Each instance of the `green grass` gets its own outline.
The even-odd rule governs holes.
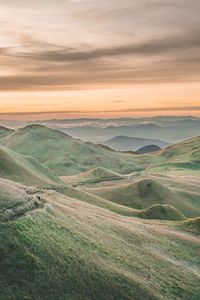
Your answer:
[[[115,172],[102,167],[97,167],[99,168],[92,169],[88,171],[72,176],[70,176],[62,177],[62,179],[68,183],[72,184],[73,186],[86,185],[92,185],[96,183],[104,182],[108,181],[121,180],[123,179],[123,176],[118,173]]]
[[[5,145],[6,146],[22,154],[32,156],[56,172],[60,176],[77,174],[94,168],[103,167],[119,173],[129,173],[139,169],[138,165],[134,162],[133,155],[129,154],[125,154],[109,150],[105,147],[100,146],[89,143],[84,143],[58,131],[39,125],[33,125],[18,130],[14,134],[7,138]]]
[[[51,187],[59,185],[64,185],[64,183],[57,177],[55,173],[35,159],[31,157],[21,155],[5,147],[0,147],[0,177],[18,182],[29,185],[34,185],[42,187]]]
[[[157,204],[166,205],[170,205],[174,207],[187,217],[194,217],[200,215],[200,210],[199,193],[187,192],[183,190],[176,190],[172,189],[161,183],[156,180],[149,178],[126,184],[122,184],[118,186],[105,187],[95,188],[89,188],[83,189],[86,191],[105,199],[121,205],[136,209],[144,209]]]
[[[182,222],[180,225],[180,227],[187,231],[197,235],[200,236],[200,217],[198,217]]]
[[[185,216],[172,206],[168,205],[161,205],[157,204],[140,211],[139,214],[139,216],[145,219],[155,219],[164,220],[177,221],[181,221],[186,219]]]
[[[199,237],[200,194],[198,169],[200,138],[193,139],[148,156],[118,153],[107,148],[76,140],[60,132],[41,126],[34,125],[19,130],[6,138],[6,147],[0,147],[0,178],[0,205],[0,300],[56,300],[165,300],[198,300],[200,292],[199,281],[200,276],[199,249],[200,242]],[[123,181],[121,174],[137,171],[143,170],[138,179],[130,178]],[[61,175],[77,175],[64,178],[66,183],[59,179],[54,171]],[[91,186],[87,189],[71,187],[69,183],[81,186]],[[101,187],[93,188],[99,183]],[[187,217],[199,216],[193,219]]]
[[[167,299],[197,300],[199,296],[199,281],[198,254],[199,248],[198,241],[189,234],[184,234],[172,224],[169,225],[136,219],[131,219],[117,215],[103,209],[64,196],[55,192],[46,192],[45,196],[47,203],[43,209],[36,209],[19,218],[14,221],[0,224],[0,292],[0,300],[30,299],[47,300],[61,299],[72,300],[108,299],[113,300],[134,299],[138,300],[149,299]]]

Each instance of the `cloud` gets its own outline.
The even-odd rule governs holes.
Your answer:
[[[32,34],[22,31],[20,26],[19,31],[7,32],[15,41],[12,47],[3,45],[0,49],[0,63],[3,70],[0,74],[0,91],[7,91],[28,91],[87,89],[110,87],[117,87],[122,85],[200,81],[200,28],[195,18],[199,1],[192,0],[189,6],[185,3],[176,0],[172,1],[149,0],[135,1],[122,0],[114,1],[110,1],[105,7],[105,1],[80,1],[76,4],[69,4],[69,1],[59,1],[59,7],[68,8],[60,18],[69,18],[69,23],[64,23],[60,25],[58,15],[52,11],[53,0],[46,0],[43,4],[47,9],[50,15],[55,17],[55,32],[47,33],[47,27],[45,32],[46,38],[39,32]],[[80,30],[77,41],[85,35],[87,42],[67,43],[64,38],[74,34],[74,24]],[[27,1],[21,0],[16,1],[8,0],[6,5],[15,7],[16,3],[23,3],[27,8]],[[114,42],[110,36],[105,36],[104,25],[114,36]],[[168,22],[165,30],[166,20],[161,20],[166,15]],[[91,16],[88,30],[88,12]],[[105,23],[98,20],[105,16]],[[35,16],[32,11],[30,6],[30,16]],[[34,5],[40,5],[40,1],[35,1]],[[70,33],[66,34],[68,26]],[[63,37],[63,43],[58,37]],[[111,38],[108,44],[106,38]],[[92,24],[96,26],[94,32]],[[101,45],[98,41],[104,41]],[[186,20],[182,17],[187,15]],[[138,36],[141,31],[141,37]],[[162,9],[163,13],[159,14]],[[182,28],[183,19],[184,23]]]

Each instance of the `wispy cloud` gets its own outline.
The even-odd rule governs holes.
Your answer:
[[[92,91],[96,95],[104,90],[117,90],[107,101],[107,107],[120,107],[124,103],[123,107],[131,107],[133,101],[138,97],[136,108],[142,99],[141,106],[148,107],[149,95],[148,89],[155,85],[174,85],[181,83],[191,84],[200,82],[200,22],[199,18],[200,2],[196,0],[185,1],[175,0],[143,0],[139,1],[133,0],[70,1],[58,0],[55,7],[55,0],[34,1],[20,0],[0,1],[0,91],[5,98],[1,97],[1,109],[6,110],[6,94],[19,94],[26,91],[30,95],[36,92],[64,91],[70,96],[67,100],[72,101],[68,106],[64,103],[63,108],[71,108],[73,112],[80,106],[71,104],[76,97],[82,106],[93,104],[95,99],[90,98],[90,104],[86,94],[84,100],[82,95],[69,99],[73,92]],[[174,89],[173,95],[168,91],[171,98],[162,100],[163,94],[159,96],[161,106],[165,106],[164,101],[178,98],[178,104],[183,99],[189,107],[192,100],[195,106],[198,102],[196,89],[193,93],[193,100],[186,99],[192,90],[191,86],[186,93]],[[39,101],[35,101],[26,99],[31,102],[29,108],[40,110]],[[147,88],[141,92],[136,91],[132,94],[127,89],[141,86]],[[127,90],[127,98],[121,95],[118,97],[117,89]],[[59,103],[62,108],[61,97],[58,102],[56,97],[51,103],[52,107]],[[102,99],[99,95],[96,104],[96,108]],[[15,100],[15,104],[25,102],[25,100]],[[8,108],[12,107],[11,99]],[[159,106],[155,99],[155,107]],[[19,111],[21,106],[17,106]]]
[[[148,83],[178,81],[198,81],[200,77],[200,30],[196,29],[180,35],[174,35],[170,37],[144,41],[143,43],[134,43],[126,45],[103,48],[79,50],[51,44],[43,42],[27,37],[23,37],[22,41],[26,47],[25,51],[15,48],[4,48],[0,49],[0,60],[3,67],[14,70],[12,74],[5,76],[0,76],[0,90],[25,90],[68,89],[80,88],[86,86],[98,86],[140,83]]]

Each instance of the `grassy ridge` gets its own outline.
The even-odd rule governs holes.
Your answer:
[[[118,186],[105,187],[95,188],[85,188],[84,190],[100,197],[118,204],[137,209],[144,209],[150,206],[158,204],[165,205],[167,204],[173,206],[185,215],[191,217],[198,216],[200,213],[200,209],[199,194],[191,192],[186,192],[183,190],[176,190],[168,188],[166,185],[160,183],[156,180],[150,179],[144,179],[131,183],[125,184]]]
[[[123,176],[118,173],[115,172],[107,169],[106,168],[98,167],[82,173],[72,176],[67,176],[62,177],[62,180],[73,185],[73,186],[84,185],[88,185],[106,181],[120,180],[124,178]]]
[[[22,154],[31,156],[37,159],[42,163],[43,163],[60,175],[73,175],[98,167],[104,167],[116,172],[127,173],[131,172],[137,169],[140,169],[134,161],[132,154],[124,154],[109,150],[105,147],[100,146],[89,143],[85,143],[79,140],[74,139],[67,135],[58,131],[39,125],[32,125],[18,130],[11,136],[7,138],[5,145],[10,148]]]

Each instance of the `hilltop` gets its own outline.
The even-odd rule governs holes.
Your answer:
[[[122,184],[118,186],[105,187],[91,188],[85,188],[84,191],[91,193],[105,199],[121,205],[136,209],[144,209],[148,208],[153,205],[169,205],[174,207],[178,210],[183,214],[189,217],[199,216],[200,212],[200,204],[198,200],[200,194],[195,193],[187,191],[187,193],[183,190],[177,190],[170,188],[156,180],[150,179],[141,179],[127,184]]]
[[[32,156],[53,170],[59,175],[73,175],[93,168],[102,167],[107,168],[113,171],[123,173],[129,173],[140,168],[134,161],[132,155],[112,151],[107,148],[92,144],[93,143],[85,143],[79,140],[73,138],[59,131],[55,130],[39,125],[31,125],[20,129],[6,139],[5,145],[13,150],[22,154]]]

